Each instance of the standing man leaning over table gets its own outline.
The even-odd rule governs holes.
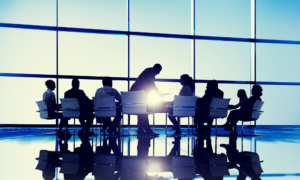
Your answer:
[[[162,66],[159,64],[155,64],[153,67],[147,68],[139,75],[136,81],[132,86],[130,90],[131,91],[139,91],[144,90],[146,94],[146,97],[152,91],[154,91],[159,94],[160,94],[154,82],[155,80],[155,76],[159,74],[162,69]],[[148,115],[138,115],[138,121],[137,126],[138,124],[138,129],[137,133],[140,134],[153,134],[153,131],[151,130],[148,118]],[[155,133],[154,135],[160,135]],[[145,129],[145,133],[144,131]]]

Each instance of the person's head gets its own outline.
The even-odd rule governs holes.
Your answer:
[[[247,97],[246,93],[244,89],[239,89],[241,90],[238,90],[237,96],[241,99],[245,98],[246,97]]]
[[[79,89],[80,82],[79,82],[78,78],[73,78],[72,83],[72,87],[76,89]]]
[[[152,67],[155,69],[156,73],[156,75],[159,74],[162,69],[162,66],[160,64],[156,64]]]
[[[207,82],[207,89],[217,89],[218,87],[218,82],[215,80],[211,80]]]
[[[103,86],[107,86],[112,87],[113,83],[112,85],[112,79],[109,77],[104,77],[102,81]]]
[[[46,87],[52,91],[56,88],[55,83],[53,80],[47,80],[45,83]]]
[[[189,75],[185,74],[181,75],[180,81],[181,85],[187,85],[189,81]]]
[[[258,97],[262,96],[262,92],[263,90],[261,86],[259,85],[254,85],[252,88],[252,95],[254,96],[258,96]]]

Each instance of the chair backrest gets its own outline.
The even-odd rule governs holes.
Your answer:
[[[80,115],[80,106],[77,98],[66,98],[64,99],[60,99],[63,111],[63,117],[72,118],[78,118]]]
[[[173,115],[176,116],[195,116],[195,109],[197,97],[195,96],[180,96],[176,95],[174,96],[173,111]]]
[[[101,97],[93,97],[94,108],[95,116],[98,117],[112,117],[116,116],[116,107],[115,100],[114,96],[110,96],[106,97],[105,96]]]
[[[213,97],[210,105],[210,111],[209,116],[215,118],[222,118],[227,117],[228,107],[230,100],[231,99],[227,99],[217,98]]]
[[[122,108],[123,114],[143,114],[147,113],[147,100],[146,96],[145,91],[136,91],[122,92],[121,90],[122,104]]]
[[[230,175],[228,170],[227,157],[225,154],[218,154],[210,156],[209,155],[209,160],[210,172],[213,178],[214,177],[222,176],[226,175]]]
[[[69,174],[77,174],[79,169],[80,162],[80,158],[79,154],[75,153],[64,153],[62,157],[62,162],[61,166],[60,173]]]
[[[100,154],[101,155],[96,155],[94,156],[94,160],[93,175],[95,176],[108,177],[112,177],[114,176],[116,160],[116,156],[112,155],[108,155]]]
[[[43,101],[39,101],[35,102],[37,103],[39,110],[41,120],[42,119],[47,119],[49,118],[48,109],[46,103]]]
[[[254,119],[258,119],[260,116],[261,112],[260,112],[262,107],[264,103],[264,102],[257,100],[255,101],[257,102],[255,102],[253,107],[252,114],[251,118]]]
[[[177,156],[173,156],[171,166],[172,164],[172,170],[174,178],[196,178],[195,164],[195,160],[193,157]]]

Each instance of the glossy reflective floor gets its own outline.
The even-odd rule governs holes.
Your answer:
[[[136,180],[150,179],[154,180],[173,179],[187,180],[196,179],[252,179],[272,179],[300,180],[300,126],[258,126],[255,130],[246,127],[245,132],[253,132],[264,135],[260,137],[240,137],[234,138],[215,136],[204,138],[193,136],[165,137],[165,128],[155,130],[162,135],[154,139],[147,136],[131,136],[111,137],[96,136],[88,138],[80,138],[76,135],[66,138],[58,138],[54,135],[44,135],[54,133],[54,128],[0,128],[1,165],[0,174],[0,179],[11,180],[20,179],[24,180],[63,179],[94,179],[113,180],[118,179],[125,180],[129,179]],[[131,133],[136,134],[133,128]]]

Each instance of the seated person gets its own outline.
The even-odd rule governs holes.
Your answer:
[[[48,89],[44,92],[43,96],[43,100],[46,104],[48,109],[48,114],[50,118],[59,118],[60,120],[59,128],[58,133],[59,135],[65,133],[67,134],[71,134],[70,133],[68,130],[68,118],[63,118],[62,113],[58,113],[54,110],[61,108],[61,104],[56,104],[56,100],[55,95],[53,91],[56,88],[55,83],[53,80],[47,80],[46,83],[45,83]],[[63,129],[65,129],[65,130],[63,133]]]
[[[209,116],[209,110],[211,102],[213,97],[218,98],[223,98],[224,94],[219,88],[218,90],[218,83],[216,80],[212,80],[207,82],[207,88],[205,92],[205,95],[200,99],[198,99],[196,105],[198,109],[197,112],[200,116],[198,118],[197,114],[195,118],[198,126],[198,133],[204,135],[206,131],[206,135],[210,135],[212,125],[213,121],[214,118],[210,118],[200,117],[201,116]],[[205,131],[204,127],[204,123],[207,122],[207,126]]]
[[[195,87],[193,79],[186,74],[185,74],[181,76],[180,81],[181,85],[183,86],[181,90],[180,91],[179,95],[182,96],[193,96],[193,93],[195,89]],[[181,134],[181,131],[179,127],[179,123],[174,116],[169,116],[170,121],[173,123],[175,131],[174,134]],[[173,109],[172,109],[170,113],[171,114],[173,113]]]
[[[252,96],[242,105],[240,109],[231,111],[227,119],[228,124],[225,128],[224,130],[229,131],[231,131],[234,126],[234,132],[232,132],[232,134],[236,134],[236,125],[239,120],[240,119],[236,118],[237,116],[250,117],[251,117],[253,107],[256,101],[257,100],[261,101],[262,91],[263,90],[261,86],[259,85],[254,85],[252,88]]]
[[[89,131],[89,129],[91,126],[92,122],[94,118],[93,107],[93,101],[88,98],[84,92],[84,91],[79,89],[80,81],[76,78],[75,77],[72,81],[72,86],[73,88],[65,92],[64,98],[77,98],[81,109],[80,110],[80,115],[79,120],[81,124],[82,128],[79,132],[79,135],[83,135],[84,134],[88,136],[92,135],[93,133]],[[85,121],[86,119],[86,123]]]
[[[120,103],[122,102],[121,96],[119,92],[115,89],[111,87],[113,86],[112,79],[109,77],[104,77],[102,82],[103,86],[102,88],[97,89],[95,96],[96,97],[103,97],[114,96],[116,100]],[[106,128],[109,127],[108,131],[106,131],[110,134],[114,133],[115,134],[119,134],[120,130],[119,131],[119,132],[116,130],[117,126],[120,122],[121,121],[121,117],[115,117],[112,123],[111,120],[108,116],[108,118],[101,118],[101,120],[103,123],[103,132],[105,135]],[[117,109],[117,115],[121,115],[120,109]],[[97,120],[98,122],[98,119]],[[99,120],[100,122],[100,119]]]
[[[247,102],[248,98],[244,89],[240,89],[240,91],[239,89],[237,95],[239,98],[239,103],[235,105],[229,105],[228,108],[231,109],[236,109],[240,107]],[[227,127],[229,124],[229,122],[227,122],[223,125],[221,126],[223,127]]]

